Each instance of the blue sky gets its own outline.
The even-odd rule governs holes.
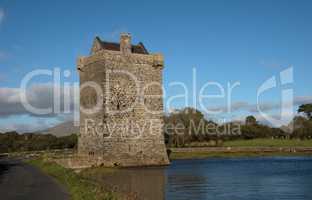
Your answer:
[[[98,34],[103,40],[118,41],[120,32],[130,32],[134,43],[142,41],[150,52],[162,52],[165,57],[164,82],[168,97],[180,93],[181,88],[168,86],[173,81],[185,82],[190,92],[194,92],[192,88],[192,70],[196,68],[198,86],[202,85],[208,81],[216,81],[225,87],[227,83],[240,82],[240,86],[234,89],[231,102],[244,105],[235,112],[212,117],[243,117],[250,114],[250,109],[256,102],[256,96],[257,88],[267,79],[292,66],[294,75],[294,83],[290,87],[294,89],[295,105],[312,100],[311,80],[312,68],[312,27],[311,23],[312,15],[312,1],[284,1],[280,0],[268,1],[249,1],[133,1],[36,1],[0,0],[0,88],[12,93],[9,89],[19,88],[22,79],[25,74],[35,69],[52,69],[59,66],[62,70],[69,69],[72,73],[71,77],[62,80],[72,82],[78,81],[76,70],[76,58],[81,55],[88,55],[93,39]],[[5,111],[0,118],[0,126],[3,130],[6,126],[20,130],[42,128],[62,121],[56,117],[45,117],[31,116],[22,112],[16,112],[9,114]],[[263,102],[273,104],[280,101],[281,86],[269,92],[262,97]],[[223,99],[206,102],[208,107],[222,107],[227,102]],[[180,108],[184,106],[181,99],[173,102],[171,106],[175,108]],[[33,81],[37,84],[52,81],[44,78]],[[2,90],[2,106],[9,101]],[[219,91],[212,87],[206,92],[212,94]],[[278,108],[268,111],[273,115],[279,113]]]

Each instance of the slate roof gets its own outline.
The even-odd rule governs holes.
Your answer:
[[[120,51],[120,44],[118,43],[102,41],[99,37],[96,37],[96,38],[100,43],[103,49],[115,51]],[[144,47],[143,43],[140,42],[136,45],[131,45],[132,53],[143,54],[149,54],[145,47]]]

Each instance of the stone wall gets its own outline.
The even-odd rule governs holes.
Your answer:
[[[80,112],[80,132],[78,142],[78,152],[79,156],[86,157],[88,161],[92,160],[96,161],[97,165],[112,166],[131,166],[154,165],[165,165],[169,163],[164,142],[163,129],[163,114],[162,81],[163,59],[162,54],[137,54],[120,51],[114,51],[103,49],[88,57],[82,57],[78,59],[77,67],[80,75],[80,104],[81,108],[88,109],[96,107],[96,105],[100,105],[96,113]],[[92,84],[96,83],[102,92],[97,94]],[[91,86],[85,86],[92,81]]]

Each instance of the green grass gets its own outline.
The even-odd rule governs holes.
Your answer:
[[[171,159],[196,159],[214,157],[244,157],[267,156],[296,156],[307,155],[312,156],[312,153],[285,152],[281,152],[277,150],[276,152],[202,152],[198,151],[190,152],[172,152],[170,156]],[[286,139],[254,139],[250,140],[240,140],[226,141],[223,143],[223,147],[255,147],[253,148],[260,147],[312,147],[312,140],[304,140],[292,139],[294,140]]]
[[[223,144],[223,146],[228,147],[312,147],[312,140],[302,140],[292,139],[294,140],[286,139],[254,139],[250,140],[241,140],[225,141]]]
[[[312,156],[312,153],[308,153],[282,152],[263,152],[259,153],[253,152],[234,152],[236,153],[230,152],[174,152],[170,154],[170,159],[174,160],[177,159],[195,159],[214,158],[226,158],[245,157],[255,157],[274,156]]]
[[[87,179],[82,175],[76,173],[72,170],[63,168],[63,167],[53,162],[47,162],[41,159],[32,160],[28,161],[28,163],[37,167],[41,169],[45,173],[55,178],[58,182],[66,187],[70,195],[72,200],[111,200],[116,199],[115,195],[111,192],[107,191],[102,187],[95,183],[94,183]]]

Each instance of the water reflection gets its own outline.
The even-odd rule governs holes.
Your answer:
[[[101,181],[107,186],[112,189],[122,194],[122,198],[140,200],[161,200],[165,199],[165,168],[159,167],[155,168],[136,168],[120,169],[113,173],[103,176]]]
[[[277,199],[290,200],[294,199],[299,200],[307,200],[312,199],[312,191],[308,188],[312,188],[312,157],[273,157],[271,158],[247,158],[225,159],[189,160],[181,160],[173,162],[171,166],[166,171],[166,176],[168,181],[166,185],[166,199],[173,200],[181,200],[198,199],[203,200],[207,199],[220,200],[236,199],[243,200],[248,200],[252,199],[259,200],[266,200]]]
[[[304,200],[312,199],[312,157],[284,157],[282,158],[276,157],[274,158],[252,158],[222,159],[188,160],[173,161],[169,167],[165,168],[134,168],[118,170],[112,174],[106,175],[101,177],[101,182],[122,193],[127,194],[125,199],[168,200],[187,200],[191,199],[202,200],[208,199],[219,200],[237,199],[244,200],[256,199],[263,200],[280,199],[289,200],[291,199]]]

